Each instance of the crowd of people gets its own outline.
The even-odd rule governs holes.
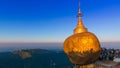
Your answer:
[[[103,60],[114,60],[116,58],[120,58],[120,49],[116,49],[110,48],[111,49],[101,48],[101,51],[100,58],[98,59]]]

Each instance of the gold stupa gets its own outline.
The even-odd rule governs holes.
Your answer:
[[[99,41],[95,35],[87,30],[82,22],[82,14],[80,10],[80,9],[79,7],[78,14],[78,23],[75,29],[74,30],[74,34],[69,37],[64,41],[64,45],[63,47],[64,51],[68,57],[70,61],[74,64],[77,64],[82,65],[91,63],[96,61],[99,57],[100,53],[100,49],[101,49]]]

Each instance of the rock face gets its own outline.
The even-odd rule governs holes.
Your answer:
[[[70,61],[74,64],[85,65],[83,64],[88,64],[94,62],[99,58],[100,52],[101,47],[100,46],[99,42],[97,38],[93,33],[88,32],[85,32],[81,33],[75,34],[67,38],[64,43],[64,51],[67,55],[68,56]]]
[[[15,51],[14,54],[16,54],[20,56],[20,57],[24,59],[32,57],[32,55],[28,52],[23,51],[21,50],[17,50],[19,51]]]

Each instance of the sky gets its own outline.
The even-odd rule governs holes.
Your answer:
[[[78,2],[79,0],[0,0],[0,40],[1,44],[3,42],[62,42],[69,36],[73,34],[73,31],[76,26],[77,22],[77,18],[78,6]],[[80,0],[80,4],[81,11],[83,15],[82,19],[84,24],[88,29],[88,30],[96,35],[100,41],[101,42],[119,42],[120,40],[120,0]]]

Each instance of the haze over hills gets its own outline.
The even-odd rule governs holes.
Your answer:
[[[54,50],[62,50],[63,46],[63,43],[0,43],[0,51],[11,51],[23,49],[36,49],[40,48],[41,49]]]
[[[11,51],[23,49],[37,49],[35,48],[39,49],[38,48],[42,49],[53,50],[63,50],[63,43],[0,43],[0,52],[3,51],[1,52],[7,51]],[[111,48],[120,49],[120,42],[102,42],[101,45],[102,47]]]
[[[68,59],[68,58],[63,51],[50,50],[40,49],[25,49],[21,50],[16,50],[12,52],[0,52],[0,68],[73,68],[73,64],[71,64],[69,60]],[[108,60],[109,61],[99,61],[95,63],[91,64],[97,67],[96,68],[102,67],[100,68],[107,68],[103,66],[105,65],[109,65],[109,63],[115,64],[118,66],[116,67],[114,66],[113,68],[118,68],[120,67],[119,63]]]

